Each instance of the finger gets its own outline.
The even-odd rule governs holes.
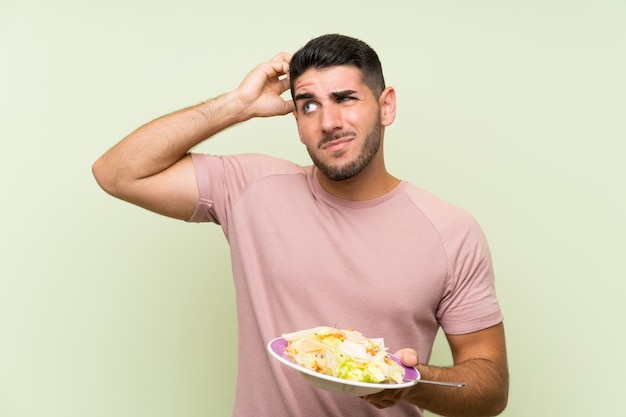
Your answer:
[[[397,400],[393,399],[379,399],[367,397],[364,397],[364,400],[369,403],[375,407],[379,409],[382,409],[394,406],[396,404]]]
[[[398,351],[394,354],[401,360],[404,365],[412,367],[418,365],[418,354],[414,349],[406,348]]]
[[[281,74],[288,74],[289,70],[289,64],[291,59],[291,55],[287,53],[282,52],[272,58],[269,62],[272,67],[277,73]]]
[[[279,79],[280,85],[281,93],[286,91],[290,89],[290,81],[288,77],[284,77],[286,78]]]
[[[295,111],[295,106],[292,100],[285,100],[283,110],[279,113],[283,115],[291,113]]]
[[[291,59],[292,55],[285,52],[281,52],[273,57],[270,61],[283,61],[289,63]]]
[[[289,69],[289,64],[283,61],[270,61],[260,65],[259,68],[264,74],[267,80],[286,79],[285,75],[288,75]]]

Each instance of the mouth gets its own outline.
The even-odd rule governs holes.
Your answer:
[[[324,150],[335,153],[340,151],[346,148],[348,145],[353,139],[351,138],[341,138],[343,139],[339,139],[328,142],[321,147],[322,150]]]
[[[323,138],[318,145],[319,149],[328,151],[335,152],[339,151],[343,149],[355,138],[355,134],[351,132],[347,132],[337,135],[328,135]]]

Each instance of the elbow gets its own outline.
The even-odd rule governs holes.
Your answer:
[[[488,415],[490,417],[494,417],[499,415],[506,409],[508,402],[508,395],[505,395],[504,398],[500,399],[496,402],[494,402],[493,406]]]
[[[114,196],[116,195],[117,184],[115,171],[104,161],[102,157],[93,163],[92,168],[92,173],[98,185],[106,192]]]
[[[485,416],[488,417],[494,417],[500,415],[506,408],[508,404],[510,377],[508,367],[505,360],[504,365],[495,369],[491,394],[490,395],[489,407]]]
[[[464,410],[458,412],[461,414],[452,413],[448,415],[456,417],[495,417],[503,413],[507,406],[508,402],[508,395],[506,394],[485,398],[487,397],[482,397],[481,403],[475,402],[475,407],[470,407],[471,411],[468,412],[467,406]]]
[[[506,408],[508,404],[508,383],[504,384],[497,394],[493,398],[490,402],[490,408],[486,412],[485,417],[494,417],[500,415]]]
[[[506,408],[508,404],[508,399],[509,389],[508,378],[495,382],[490,389],[477,393],[478,395],[474,396],[471,402],[472,405],[461,411],[461,414],[455,414],[455,417],[467,416],[478,417],[492,417],[499,416]],[[468,409],[474,410],[468,414]]]

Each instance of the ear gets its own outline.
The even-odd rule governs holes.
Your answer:
[[[294,110],[292,113],[294,117],[296,122],[296,126],[298,131],[299,137],[301,142],[303,143],[303,140],[298,123],[298,114],[297,110]]]
[[[396,95],[394,87],[387,87],[381,94],[379,100],[380,109],[381,115],[381,124],[384,126],[388,126],[392,124],[395,119],[396,111]]]

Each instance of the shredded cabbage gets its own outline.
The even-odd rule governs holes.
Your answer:
[[[370,383],[402,383],[405,373],[403,367],[390,358],[382,338],[368,339],[359,332],[352,330],[342,330],[323,326],[281,335],[288,343],[285,353],[296,363],[306,368],[327,375],[354,381]]]

